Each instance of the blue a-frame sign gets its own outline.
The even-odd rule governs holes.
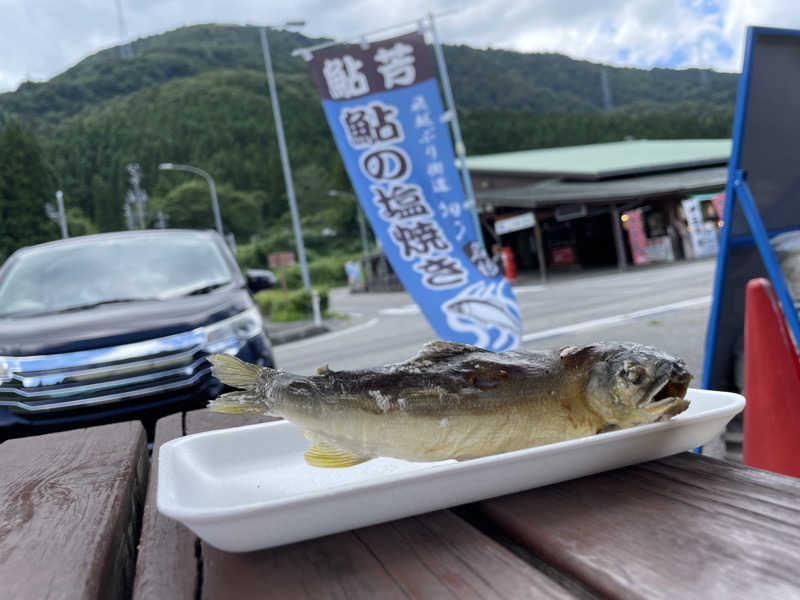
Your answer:
[[[762,276],[769,276],[796,344],[800,341],[800,321],[769,239],[781,233],[800,229],[800,31],[758,27],[748,27],[745,55],[739,83],[723,220],[715,278],[713,299],[707,332],[702,386],[706,389],[733,389],[733,355],[741,350],[744,320],[745,287],[748,280]]]

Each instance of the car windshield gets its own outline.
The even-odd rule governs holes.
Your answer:
[[[0,284],[0,316],[29,315],[74,310],[107,303],[165,299],[188,295],[206,293],[231,282],[232,274],[217,245],[210,239],[196,236],[159,235],[124,238],[100,238],[70,245],[35,248],[20,255]]]

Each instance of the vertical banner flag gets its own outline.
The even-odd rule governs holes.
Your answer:
[[[637,209],[624,213],[628,216],[627,223],[629,240],[634,264],[637,265],[649,263],[647,252],[647,242],[643,226],[641,209]]]
[[[476,236],[455,162],[448,126],[442,119],[443,109],[429,51],[421,34],[414,33],[377,42],[342,46],[315,52],[310,62],[313,79],[319,90],[327,119],[355,192],[396,274],[413,297],[440,339],[476,345],[495,352],[518,347],[521,334],[521,322],[517,303],[509,285]]]
[[[718,250],[718,246],[715,229],[705,227],[700,201],[697,197],[691,197],[682,201],[682,205],[687,221],[693,252],[695,258],[701,258],[711,256],[716,254]]]
[[[712,196],[711,200],[717,214],[719,220],[721,221],[723,218],[723,213],[725,201],[725,192],[722,192],[713,196]]]

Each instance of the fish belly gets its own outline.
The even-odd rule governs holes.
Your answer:
[[[379,414],[365,412],[337,416],[318,423],[297,423],[308,431],[308,435],[313,443],[324,442],[365,458],[384,456],[416,461],[461,460],[491,455],[591,435],[597,431],[598,425],[587,411],[582,411],[558,401],[546,401],[507,407],[503,410],[473,414],[414,415],[402,410]]]

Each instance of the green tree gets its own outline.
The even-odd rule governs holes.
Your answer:
[[[74,237],[98,233],[97,227],[85,214],[80,207],[74,206],[66,209],[66,220],[70,237]]]
[[[184,183],[174,188],[164,198],[154,198],[151,203],[149,213],[154,217],[158,211],[162,211],[170,228],[213,229],[215,225],[209,188],[205,181],[197,180]],[[223,229],[226,233],[233,232],[239,242],[245,242],[261,231],[262,226],[260,206],[252,194],[235,190],[229,184],[217,187],[217,193]]]
[[[151,198],[151,216],[166,202],[169,226],[214,228],[206,185],[195,177],[157,170],[161,161],[199,166],[211,173],[219,185],[224,226],[235,233],[240,250],[256,235],[249,255],[261,265],[269,252],[295,248],[273,117],[265,82],[257,28],[209,24],[189,27],[133,41],[135,57],[122,60],[117,49],[108,49],[89,57],[47,82],[24,82],[16,91],[0,94],[0,128],[16,116],[31,126],[41,142],[45,158],[71,207],[79,207],[101,232],[124,228],[123,203],[129,186],[126,164],[141,164],[142,186]],[[691,69],[640,69],[605,66],[558,55],[448,46],[444,49],[469,155],[623,140],[627,136],[652,139],[719,138],[730,135],[738,75]],[[305,62],[290,51],[317,42],[294,32],[273,31],[270,40],[288,148],[309,259],[359,250],[355,204],[347,198],[327,196],[328,189],[349,190],[350,184]],[[195,199],[179,200],[175,185],[195,180]],[[604,76],[612,91],[613,109],[607,110],[601,88]],[[245,196],[223,200],[224,190]],[[242,206],[243,214],[228,214],[232,206]]]
[[[0,262],[19,247],[43,242],[57,237],[56,225],[46,217],[45,202],[52,201],[56,190],[53,176],[43,159],[42,151],[33,133],[17,120],[12,120],[6,123],[0,135]]]

